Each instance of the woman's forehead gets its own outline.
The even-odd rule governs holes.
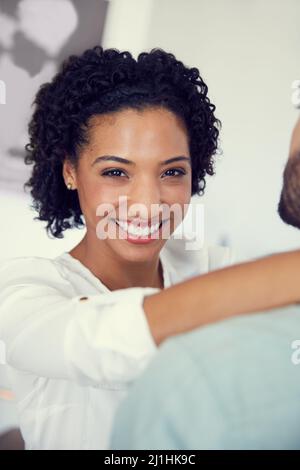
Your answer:
[[[182,126],[183,122],[174,112],[162,107],[146,107],[148,108],[141,109],[127,108],[122,110],[109,113],[94,115],[89,119],[89,128],[92,130],[96,128],[105,127],[105,128],[123,126],[128,124],[128,123],[132,125],[136,123],[146,124],[152,121],[155,123],[160,122],[172,124],[176,123],[177,125]]]
[[[142,112],[134,110],[126,110],[110,115],[103,115],[95,116],[90,120],[88,133],[90,145],[111,146],[129,146],[134,148],[145,145],[170,147],[170,151],[175,146],[180,146],[186,149],[187,143],[187,133],[179,118],[170,112],[162,110],[146,110]]]

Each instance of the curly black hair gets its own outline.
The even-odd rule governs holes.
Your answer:
[[[139,54],[136,61],[128,50],[122,52],[115,48],[105,49],[101,45],[86,50],[80,55],[72,55],[64,61],[51,82],[43,84],[38,91],[34,101],[35,109],[28,127],[29,141],[26,146],[25,164],[33,166],[30,179],[25,183],[24,188],[29,187],[33,202],[32,208],[40,214],[35,219],[47,222],[46,231],[57,238],[63,238],[63,231],[69,228],[84,226],[77,191],[68,191],[63,178],[62,168],[66,155],[76,168],[80,150],[88,141],[89,120],[92,116],[115,112],[130,108],[142,110],[146,108],[163,107],[183,119],[188,132],[190,152],[192,164],[192,194],[203,195],[206,183],[205,176],[214,174],[214,157],[218,152],[218,139],[221,122],[214,116],[215,106],[210,101],[207,95],[208,89],[196,67],[188,68],[172,54],[158,48]]]

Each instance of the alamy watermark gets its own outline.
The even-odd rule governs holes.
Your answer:
[[[0,365],[2,365],[6,364],[6,350],[4,341],[0,340]]]
[[[291,99],[292,103],[296,108],[300,108],[300,80],[294,80],[292,84],[292,90],[293,90]]]
[[[6,85],[4,81],[2,80],[0,80],[0,104],[6,104]]]
[[[291,362],[295,365],[299,365],[300,363],[300,340],[296,339],[298,340],[294,340],[291,345],[291,348],[295,350],[292,354],[291,358]]]

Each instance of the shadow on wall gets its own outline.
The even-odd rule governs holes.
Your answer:
[[[56,0],[48,0],[48,2],[39,6],[36,1],[33,5],[31,0],[2,0],[0,6],[0,11],[16,22],[17,24],[12,41],[12,46],[8,47],[0,44],[0,55],[5,52],[9,52],[14,63],[28,72],[32,77],[39,73],[46,61],[55,59],[58,64],[66,57],[72,54],[76,54],[81,52],[85,49],[101,42],[107,10],[108,1],[103,0],[89,0],[89,7],[81,0],[62,0],[61,5],[65,4],[65,8],[59,12],[74,16],[74,28],[70,27],[63,30],[54,36],[49,25],[47,15],[43,14],[62,6],[58,5]],[[48,30],[48,34],[44,34],[42,38],[39,36],[40,30],[39,21],[43,22],[47,21]],[[31,24],[28,17],[30,13],[30,8],[33,13]],[[57,33],[57,25],[55,25],[55,33]],[[33,31],[36,26],[36,33]],[[60,25],[64,25],[63,20]],[[31,25],[33,29],[29,30]]]
[[[101,43],[108,6],[108,2],[104,0],[89,0],[88,6],[81,0],[47,0],[40,2],[33,0],[0,0],[0,78],[4,79],[7,84],[7,97],[5,106],[0,111],[0,117],[5,117],[5,133],[1,136],[0,155],[3,170],[0,177],[0,183],[3,188],[7,187],[22,190],[22,186],[27,178],[29,169],[24,165],[24,146],[27,141],[27,122],[32,111],[30,107],[35,94],[42,83],[51,79],[61,62],[70,55],[82,53],[86,49]]]

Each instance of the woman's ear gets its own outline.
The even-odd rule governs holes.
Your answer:
[[[68,189],[72,190],[77,189],[77,185],[76,172],[74,166],[70,160],[66,158],[64,161],[63,166],[63,177],[66,185]]]

